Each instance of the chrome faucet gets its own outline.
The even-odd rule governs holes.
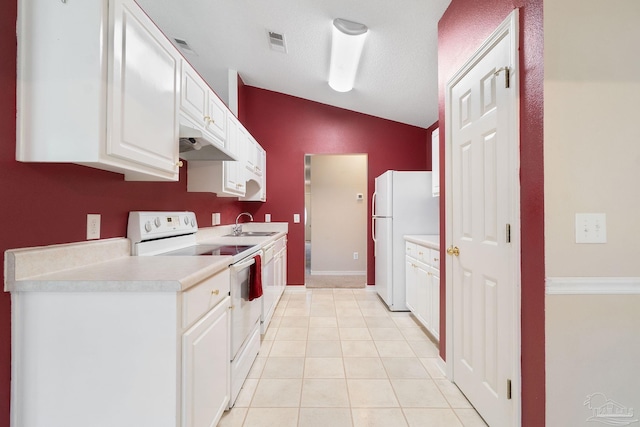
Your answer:
[[[242,225],[238,223],[239,219],[244,215],[247,215],[250,219],[250,221],[253,221],[253,217],[250,213],[246,212],[243,212],[238,215],[236,219],[235,224],[233,227],[233,234],[237,236],[241,234],[242,232]]]

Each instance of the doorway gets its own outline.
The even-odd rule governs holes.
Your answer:
[[[368,159],[366,154],[306,154],[305,162],[305,286],[312,288],[333,287],[360,288],[366,286],[367,257],[367,193]]]
[[[447,200],[446,204],[447,232],[447,332],[446,349],[448,374],[488,424],[495,427],[520,425],[520,353],[519,328],[520,322],[519,267],[520,241],[518,84],[518,13],[516,9],[490,37],[481,48],[447,84],[445,105],[446,129]]]

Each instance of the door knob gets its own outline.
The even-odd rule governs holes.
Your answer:
[[[460,252],[458,247],[456,246],[452,246],[447,249],[447,254],[457,256],[459,256]]]

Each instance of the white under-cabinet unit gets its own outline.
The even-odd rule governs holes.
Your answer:
[[[409,309],[420,322],[431,334],[435,339],[439,340],[440,318],[440,272],[439,235],[428,236],[405,236],[406,244],[406,304]]]
[[[17,160],[28,162],[70,162],[121,173],[129,180],[178,180],[178,119],[180,54],[133,0],[70,1],[20,0],[18,4],[17,38],[18,42],[17,99]]]
[[[103,427],[124,426],[191,427],[216,426],[228,405],[230,385],[229,342],[229,268],[224,269],[184,291],[126,289],[125,283],[105,284],[105,291],[90,286],[85,290],[12,292],[12,427]]]
[[[187,188],[188,192],[208,192],[215,193],[221,197],[240,197],[245,195],[245,185],[244,170],[241,159],[238,161],[200,161],[188,163]],[[230,113],[227,117],[227,131],[226,146],[228,151],[241,158],[242,145],[246,138],[243,133],[244,129],[235,116]]]
[[[228,113],[227,120],[226,150],[238,157],[239,161],[200,161],[188,163],[187,188],[188,192],[210,192],[215,193],[220,197],[236,197],[244,201],[266,201],[266,152],[233,114]]]

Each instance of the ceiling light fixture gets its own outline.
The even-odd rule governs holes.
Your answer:
[[[365,40],[368,32],[367,26],[347,20],[336,18],[333,22],[331,59],[329,77],[329,84],[331,88],[339,92],[349,92],[353,87],[357,70]]]

